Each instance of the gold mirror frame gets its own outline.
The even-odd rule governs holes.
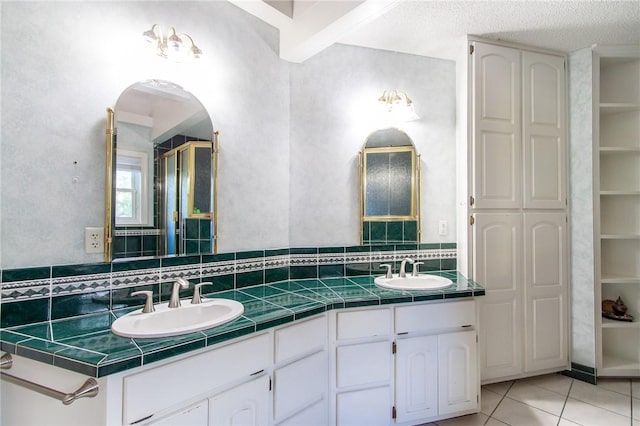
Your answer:
[[[110,262],[114,260],[114,246],[116,233],[115,214],[115,184],[117,133],[115,122],[115,109],[108,106],[106,125],[106,156],[105,179],[105,214],[104,237],[104,262]],[[212,212],[207,213],[206,216],[212,220],[211,237],[211,251],[203,254],[217,254],[218,242],[218,226],[217,222],[218,212],[219,146],[219,131],[212,131],[213,138],[207,141],[212,147]],[[190,96],[202,106],[203,114],[206,114],[206,110],[198,100],[193,95],[172,83],[155,80],[148,80],[152,82],[166,83],[181,90]],[[158,253],[155,257],[161,257],[167,255],[163,248],[163,243],[159,241],[157,245]],[[155,220],[158,228],[162,235],[162,220],[158,216]],[[152,179],[157,179],[156,175],[152,172]],[[123,94],[134,85],[126,88]],[[190,253],[181,253],[178,255],[187,255]],[[157,199],[157,193],[152,196]],[[163,208],[158,203],[157,208]],[[154,215],[159,214],[154,211]],[[201,215],[202,219],[206,215]],[[136,259],[136,256],[130,258]]]
[[[364,227],[366,222],[379,222],[412,221],[416,221],[416,240],[410,243],[419,243],[421,240],[421,228],[420,224],[421,208],[421,167],[420,154],[418,154],[410,137],[404,132],[398,129],[391,128],[374,131],[368,136],[363,146],[362,150],[358,152],[359,184],[360,243],[364,245],[365,243]],[[397,152],[411,152],[411,188],[410,215],[367,215],[366,209],[367,187],[367,155],[373,153],[394,153]],[[381,131],[395,131],[404,136],[410,144],[368,147],[367,144],[373,135]]]

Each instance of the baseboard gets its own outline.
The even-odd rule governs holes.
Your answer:
[[[571,370],[566,370],[560,373],[569,377],[585,382],[595,385],[597,384],[597,379],[596,368],[590,367],[575,363],[571,363]]]

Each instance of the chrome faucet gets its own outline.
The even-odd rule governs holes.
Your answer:
[[[414,264],[414,262],[413,260],[409,258],[406,258],[402,260],[400,268],[399,277],[402,278],[406,278],[406,273],[405,271],[406,263]]]
[[[419,265],[421,265],[425,263],[423,262],[414,262],[413,267],[412,273],[412,277],[415,277],[419,276]]]
[[[181,305],[179,296],[179,292],[180,288],[188,288],[189,283],[186,279],[182,278],[177,278],[174,283],[172,289],[170,300],[168,306],[170,308],[179,308]]]

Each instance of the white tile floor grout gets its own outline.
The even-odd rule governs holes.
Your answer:
[[[449,419],[428,424],[424,426],[566,426],[640,426],[640,379],[599,379],[596,386],[558,374],[540,376],[482,386],[481,393],[481,413]]]

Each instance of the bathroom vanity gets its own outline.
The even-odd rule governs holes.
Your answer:
[[[58,323],[25,326],[2,330],[3,349],[13,353],[13,364],[10,374],[50,387],[71,389],[78,386],[92,371],[99,384],[99,394],[93,398],[82,398],[67,407],[55,400],[3,380],[2,417],[9,424],[35,424],[39,423],[88,424],[218,425],[223,424],[288,425],[417,424],[479,411],[479,392],[476,296],[484,295],[484,290],[455,272],[441,273],[453,279],[455,285],[443,290],[407,292],[377,288],[371,276],[342,279],[289,281],[227,292],[221,296],[242,298],[240,292],[253,297],[245,303],[244,315],[228,324],[184,337],[136,340],[141,359],[124,349],[115,350],[118,342],[134,340],[113,335],[109,330],[111,320],[98,325],[108,314]],[[91,340],[106,341],[113,351],[106,356],[121,358],[106,369],[100,369],[97,357],[86,356],[83,362],[64,362],[68,358],[56,355],[71,349],[72,340],[37,337],[40,326],[46,327],[52,335],[83,335],[72,350],[90,352]],[[313,291],[317,301],[302,309],[301,299],[306,291]],[[33,411],[21,407],[39,407]]]

